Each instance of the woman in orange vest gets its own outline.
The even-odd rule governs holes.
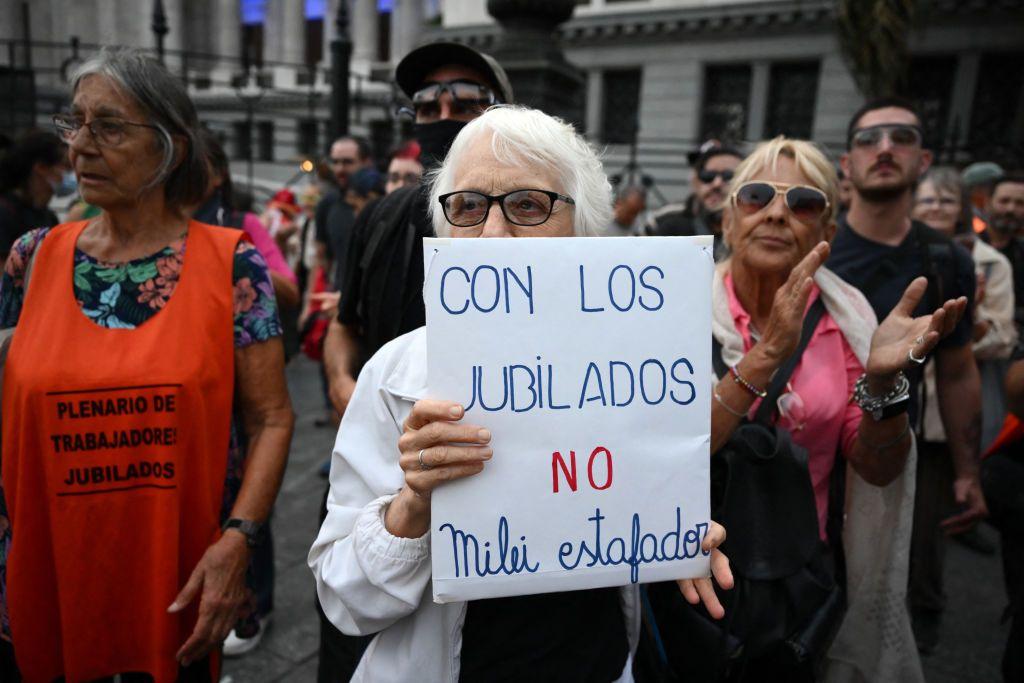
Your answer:
[[[84,200],[103,209],[98,218],[30,232],[16,244],[0,286],[0,328],[16,325],[3,378],[0,478],[0,624],[13,645],[14,663],[0,664],[0,678],[30,682],[120,680],[218,681],[219,645],[235,623],[247,598],[245,576],[252,548],[279,488],[294,421],[284,379],[281,332],[266,264],[240,231],[205,225],[186,218],[206,191],[208,176],[195,110],[179,80],[136,50],[106,50],[82,65],[74,76],[71,112],[53,119],[65,142]]]

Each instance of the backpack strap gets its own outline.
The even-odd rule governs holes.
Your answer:
[[[818,324],[826,310],[822,299],[820,295],[808,310],[804,318],[800,342],[796,350],[776,372],[769,384],[765,396],[756,412],[754,420],[769,425],[773,415],[776,411],[776,402],[784,391],[785,387],[796,368]]]

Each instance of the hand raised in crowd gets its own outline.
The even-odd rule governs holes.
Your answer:
[[[726,539],[726,529],[712,520],[709,530],[702,543],[702,550],[711,552],[711,578],[683,579],[677,580],[677,584],[681,593],[689,603],[695,605],[702,602],[711,616],[716,619],[720,619],[725,616],[725,611],[719,600],[712,583],[712,578],[724,589],[732,589],[735,584],[728,559],[719,549]]]
[[[183,667],[201,658],[223,641],[234,627],[246,598],[245,574],[249,562],[250,552],[245,537],[236,532],[227,532],[207,549],[190,576],[186,584],[169,607],[167,612],[174,613],[181,611],[201,593],[197,623],[192,633],[176,654],[176,658]]]
[[[489,445],[491,435],[489,431],[479,426],[458,423],[464,415],[464,409],[456,402],[424,399],[417,401],[403,425],[404,432],[398,440],[400,455],[399,464],[405,476],[405,486],[389,507],[385,516],[385,527],[393,534],[400,537],[417,538],[428,532],[430,518],[430,496],[437,487],[447,482],[475,475],[483,470],[485,462],[492,457],[493,451]]]
[[[813,287],[813,276],[827,259],[830,251],[828,242],[820,242],[792,269],[785,283],[776,291],[772,308],[759,345],[771,359],[780,363],[791,356],[798,347],[808,300]]]
[[[967,298],[963,297],[946,301],[943,306],[930,314],[913,317],[913,312],[927,289],[927,278],[918,277],[908,285],[901,299],[876,330],[872,338],[871,348],[866,369],[869,379],[880,383],[891,382],[898,371],[909,368],[915,359],[921,360],[929,354],[941,339],[952,332],[966,310]],[[872,393],[881,393],[885,387],[872,387]]]

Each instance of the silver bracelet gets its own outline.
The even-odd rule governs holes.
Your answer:
[[[713,390],[713,396],[718,403],[730,414],[741,419],[746,417],[746,413],[739,412],[730,407],[724,400],[719,393],[717,385]]]
[[[885,409],[900,404],[903,411],[909,402],[910,392],[910,382],[903,372],[899,371],[896,376],[894,386],[887,392],[881,396],[874,396],[869,393],[867,383],[867,373],[862,374],[855,383],[853,399],[864,412],[870,414],[876,421],[883,418],[889,411]]]

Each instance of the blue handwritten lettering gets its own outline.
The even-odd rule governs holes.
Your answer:
[[[490,541],[485,542],[482,556],[480,544],[475,535],[455,528],[453,524],[447,522],[438,527],[439,532],[448,531],[451,535],[454,564],[456,578],[473,574],[478,577],[491,576],[501,574],[508,575],[538,572],[539,563],[530,563],[527,556],[526,536],[520,536],[520,545],[510,545],[508,519],[501,515],[498,525],[497,552],[496,556],[492,555],[490,548]]]

